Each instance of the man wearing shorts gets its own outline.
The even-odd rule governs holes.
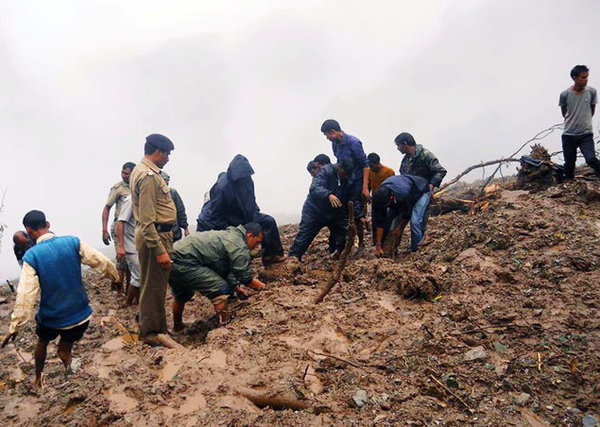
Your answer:
[[[92,312],[81,276],[81,263],[88,265],[114,280],[118,280],[118,272],[109,259],[74,236],[56,236],[49,231],[50,226],[43,212],[34,209],[25,215],[23,223],[29,236],[37,243],[25,253],[14,307],[8,332],[2,342],[2,347],[15,338],[19,329],[23,327],[31,317],[39,296],[39,307],[36,316],[38,341],[35,353],[35,387],[42,388],[42,373],[45,362],[48,343],[60,336],[58,347],[58,355],[64,365],[66,374],[71,373],[71,351],[74,343],[80,339],[88,327]]]

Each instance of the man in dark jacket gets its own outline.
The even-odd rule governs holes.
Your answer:
[[[205,203],[197,219],[197,231],[222,230],[229,226],[236,226],[252,222],[260,224],[264,232],[263,248],[262,252],[263,264],[267,265],[277,262],[281,262],[285,259],[277,225],[273,217],[262,213],[256,203],[254,185],[252,178],[254,172],[247,158],[238,153],[231,162],[226,172],[221,173],[210,191],[210,200]]]
[[[182,318],[185,305],[193,296],[196,291],[211,299],[220,324],[229,320],[228,303],[228,298],[239,284],[247,285],[255,289],[262,289],[265,285],[256,278],[251,267],[251,256],[250,251],[259,245],[264,237],[261,227],[256,223],[250,223],[243,226],[230,227],[222,231],[210,231],[191,234],[175,244],[172,254],[173,263],[169,280],[174,299],[172,307],[175,331],[181,331],[184,327]]]
[[[328,227],[331,233],[330,242],[330,252],[335,251],[339,254],[344,247],[346,238],[347,216],[346,205],[352,195],[348,183],[350,177],[354,168],[354,164],[351,158],[347,157],[335,165],[326,165],[322,167],[317,175],[312,181],[309,193],[303,206],[301,222],[299,226],[299,231],[289,251],[290,257],[294,257],[299,261],[319,231],[324,227]]]
[[[176,208],[177,213],[177,217],[176,222],[173,227],[173,242],[180,240],[182,237],[182,228],[185,236],[189,235],[187,216],[184,203],[181,197],[176,189],[169,187],[172,198]],[[170,182],[170,176],[165,172],[161,170],[161,175],[165,181],[168,186]]]
[[[392,235],[395,240],[395,244],[390,250],[394,251],[400,241],[401,236],[406,225],[411,216],[415,204],[425,192],[429,191],[427,181],[420,177],[409,175],[398,175],[387,178],[378,188],[373,195],[372,199],[373,209],[373,220],[375,229],[376,253],[379,257],[384,254],[383,246],[385,239]],[[393,253],[388,253],[387,256],[393,255]]]
[[[422,177],[428,182],[428,189],[415,204],[411,216],[411,249],[413,252],[417,251],[418,247],[424,236],[426,225],[426,214],[434,188],[439,187],[447,172],[441,165],[435,155],[421,145],[417,145],[412,135],[405,132],[400,134],[395,138],[395,142],[399,151],[404,154],[399,171],[401,175],[410,175]]]

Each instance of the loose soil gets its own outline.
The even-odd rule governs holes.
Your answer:
[[[65,379],[54,343],[50,345],[45,373],[46,387],[40,392],[33,389],[34,321],[3,351],[0,361],[0,425],[328,425],[335,424],[396,425],[581,425],[584,415],[600,416],[600,334],[599,303],[600,223],[598,198],[588,197],[600,188],[597,182],[561,184],[533,194],[505,190],[483,210],[475,214],[456,212],[429,218],[428,236],[417,255],[407,252],[407,240],[403,242],[398,260],[376,259],[371,248],[365,257],[348,263],[341,280],[320,305],[312,304],[320,286],[327,282],[335,265],[327,255],[327,235],[324,230],[311,246],[300,269],[292,272],[281,266],[260,275],[268,280],[268,288],[236,306],[234,320],[224,327],[209,330],[212,308],[207,299],[197,296],[185,309],[186,332],[176,337],[186,350],[152,348],[137,342],[134,307],[124,307],[108,283],[89,271],[85,276],[94,315],[86,336],[74,347],[74,374]],[[250,394],[303,402],[311,407],[303,410],[260,408],[245,397]],[[7,326],[15,297],[3,294],[9,300],[0,306],[0,318]],[[298,227],[282,226],[281,232],[285,247],[289,247]]]

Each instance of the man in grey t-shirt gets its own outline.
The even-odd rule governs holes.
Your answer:
[[[116,224],[117,244],[117,258],[125,260],[131,275],[130,285],[127,291],[126,305],[136,304],[139,300],[140,276],[140,268],[138,255],[135,242],[135,220],[133,216],[131,194],[122,201],[121,209]]]
[[[565,164],[565,179],[573,179],[578,147],[581,151],[587,164],[595,171],[596,175],[600,176],[600,161],[596,158],[593,136],[592,120],[597,102],[597,94],[596,89],[586,86],[590,70],[584,65],[576,65],[570,72],[574,85],[560,93],[559,103],[564,120],[564,128],[562,138],[562,145]]]

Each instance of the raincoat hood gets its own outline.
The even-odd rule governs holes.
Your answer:
[[[232,181],[237,181],[244,178],[248,178],[255,173],[246,157],[240,154],[237,154],[230,163],[227,172],[227,177]]]

